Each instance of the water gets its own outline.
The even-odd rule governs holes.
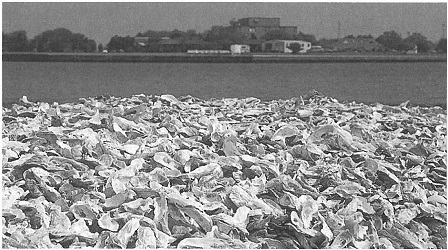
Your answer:
[[[366,103],[380,102],[386,104],[397,104],[409,100],[415,105],[441,105],[446,107],[447,93],[447,64],[443,62],[411,63],[332,63],[258,64],[252,63],[244,64],[142,63],[101,63],[21,62],[3,62],[3,104],[13,103],[25,94],[29,100],[51,102],[56,101],[61,103],[77,101],[79,97],[95,96],[106,93],[124,97],[134,94],[172,94],[176,96],[190,95],[201,98],[244,97],[256,97],[263,100],[284,99],[302,95],[313,89],[343,101],[354,101]]]

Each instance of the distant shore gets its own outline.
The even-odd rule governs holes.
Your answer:
[[[176,53],[14,53],[8,52],[2,54],[2,61],[5,62],[121,62],[144,63],[311,63],[342,62],[346,63],[355,62],[447,62],[447,54],[415,54],[411,55],[399,54],[351,54],[333,53],[311,54],[298,54],[294,55],[288,54],[265,54],[260,53],[237,55],[234,56],[226,54],[198,54]]]

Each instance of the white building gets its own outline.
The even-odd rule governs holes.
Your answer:
[[[271,41],[267,41],[262,44],[262,51],[265,52],[275,52],[286,53],[290,53],[294,52],[290,49],[291,45],[295,44],[299,44],[301,49],[298,53],[304,53],[310,49],[311,49],[311,43],[309,42],[304,41],[300,40],[269,40]]]

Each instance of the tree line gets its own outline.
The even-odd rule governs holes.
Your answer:
[[[89,52],[93,52],[97,51],[97,46],[95,41],[86,37],[86,36],[80,33],[74,33],[67,29],[63,28],[57,28],[57,29],[45,31],[37,35],[31,40],[27,39],[26,31],[17,31],[10,33],[6,33],[2,32],[2,51],[13,52]]]
[[[139,33],[134,37],[114,35],[106,45],[98,44],[93,40],[80,33],[74,33],[67,29],[63,28],[59,28],[45,31],[29,40],[25,31],[22,30],[9,33],[2,33],[3,43],[3,51],[12,52],[93,52],[105,50],[119,52],[161,52],[161,47],[163,52],[175,52],[171,50],[202,49],[228,49],[230,44],[247,43],[255,42],[255,44],[259,44],[263,41],[278,39],[287,40],[302,40],[310,42],[314,45],[320,45],[325,47],[332,43],[337,42],[338,39],[324,39],[317,40],[314,35],[300,32],[294,35],[289,34],[281,30],[276,30],[268,31],[264,36],[259,39],[253,39],[230,27],[222,27],[218,29],[207,30],[202,33],[198,33],[194,30],[181,31],[176,29],[171,31],[159,31],[149,30],[143,33]],[[434,51],[445,53],[447,49],[446,38],[442,38],[438,42],[433,43],[420,33],[410,33],[404,38],[395,31],[386,31],[375,39],[370,35],[363,35],[357,36],[349,35],[345,37],[354,39],[369,38],[374,40],[382,45],[384,51],[396,51],[400,52],[415,49],[423,53]],[[137,41],[135,37],[139,38],[144,38],[145,42],[142,44]],[[163,40],[171,40],[172,45],[168,42],[163,43]],[[260,47],[255,46],[254,51],[261,50]],[[160,46],[160,42],[166,45],[167,46]]]

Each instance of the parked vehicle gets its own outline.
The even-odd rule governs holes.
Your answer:
[[[310,50],[308,51],[311,52],[324,52],[324,49],[320,46],[311,46]]]
[[[250,47],[251,46],[247,45],[234,44],[233,46],[232,44],[230,48],[231,54],[241,54],[250,53]]]

